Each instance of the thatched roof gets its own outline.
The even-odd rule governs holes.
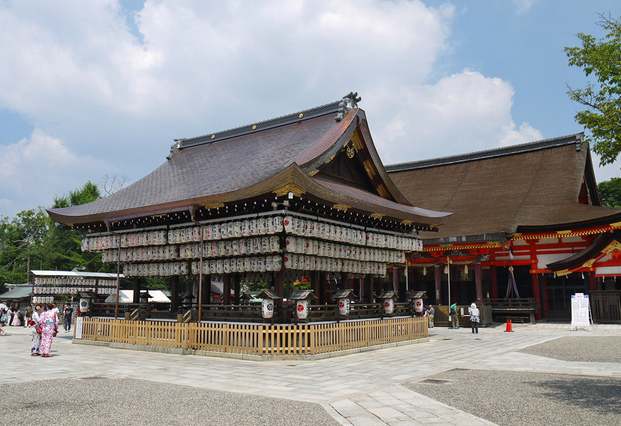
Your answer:
[[[583,142],[582,133],[569,136],[491,150],[418,162],[391,165],[386,167],[390,176],[401,192],[413,203],[429,209],[454,212],[436,234],[423,234],[427,244],[436,242],[440,243],[469,241],[504,240],[517,232],[546,229],[551,230],[562,229],[566,226],[583,227],[621,217],[621,209],[610,209],[600,205],[588,144]]]

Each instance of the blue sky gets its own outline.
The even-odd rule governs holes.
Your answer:
[[[359,91],[378,150],[385,164],[425,159],[556,137],[583,131],[573,119],[580,107],[567,97],[567,84],[581,88],[587,81],[580,69],[568,68],[564,47],[578,45],[577,32],[603,36],[597,24],[599,12],[621,16],[619,1],[539,0],[440,1],[326,0],[212,2],[198,0],[68,1],[0,0],[0,216],[12,216],[21,210],[51,205],[53,198],[83,185],[88,179],[99,184],[116,178],[130,185],[163,163],[174,138],[200,135],[282,115],[336,100],[350,91]],[[595,170],[599,181],[621,175],[620,163]]]

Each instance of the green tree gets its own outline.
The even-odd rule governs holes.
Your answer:
[[[94,201],[102,197],[98,186],[90,181],[87,181],[83,187],[69,192],[67,195],[61,196],[55,196],[52,208],[61,208],[79,205]]]
[[[568,47],[564,49],[569,59],[569,65],[582,68],[587,77],[593,77],[597,82],[589,82],[585,88],[575,90],[570,87],[568,93],[571,99],[587,107],[586,110],[578,112],[575,117],[576,121],[585,127],[590,133],[585,139],[592,143],[594,152],[600,155],[600,161],[602,165],[614,162],[621,151],[621,22],[617,19],[600,14],[599,26],[608,32],[603,38],[598,40],[593,36],[581,33],[577,35],[583,45],[576,47]]]
[[[621,207],[621,178],[617,177],[614,177],[607,181],[603,181],[598,184],[598,191],[603,205],[609,207]]]

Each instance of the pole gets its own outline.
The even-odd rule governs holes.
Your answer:
[[[448,304],[450,308],[451,302],[451,284],[450,265],[450,256],[447,256],[447,265],[448,285]]]

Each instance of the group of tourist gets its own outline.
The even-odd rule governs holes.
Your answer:
[[[26,307],[23,312],[13,306],[2,309],[0,317],[0,335],[6,335],[3,325],[17,326],[21,326],[23,321],[25,327],[30,327],[32,331],[31,346],[31,356],[52,357],[51,353],[51,349],[53,338],[58,334],[59,319],[60,313],[58,307],[54,304],[47,304],[45,305],[36,305],[34,309],[30,306]],[[70,331],[73,318],[73,309],[70,304],[67,304],[62,313],[65,333]]]
[[[472,333],[478,333],[478,325],[480,321],[480,312],[475,302],[473,302],[469,308],[469,313],[472,330]],[[453,329],[459,329],[459,316],[457,310],[457,305],[455,301],[450,305],[449,312],[449,316],[451,321],[451,325]]]

